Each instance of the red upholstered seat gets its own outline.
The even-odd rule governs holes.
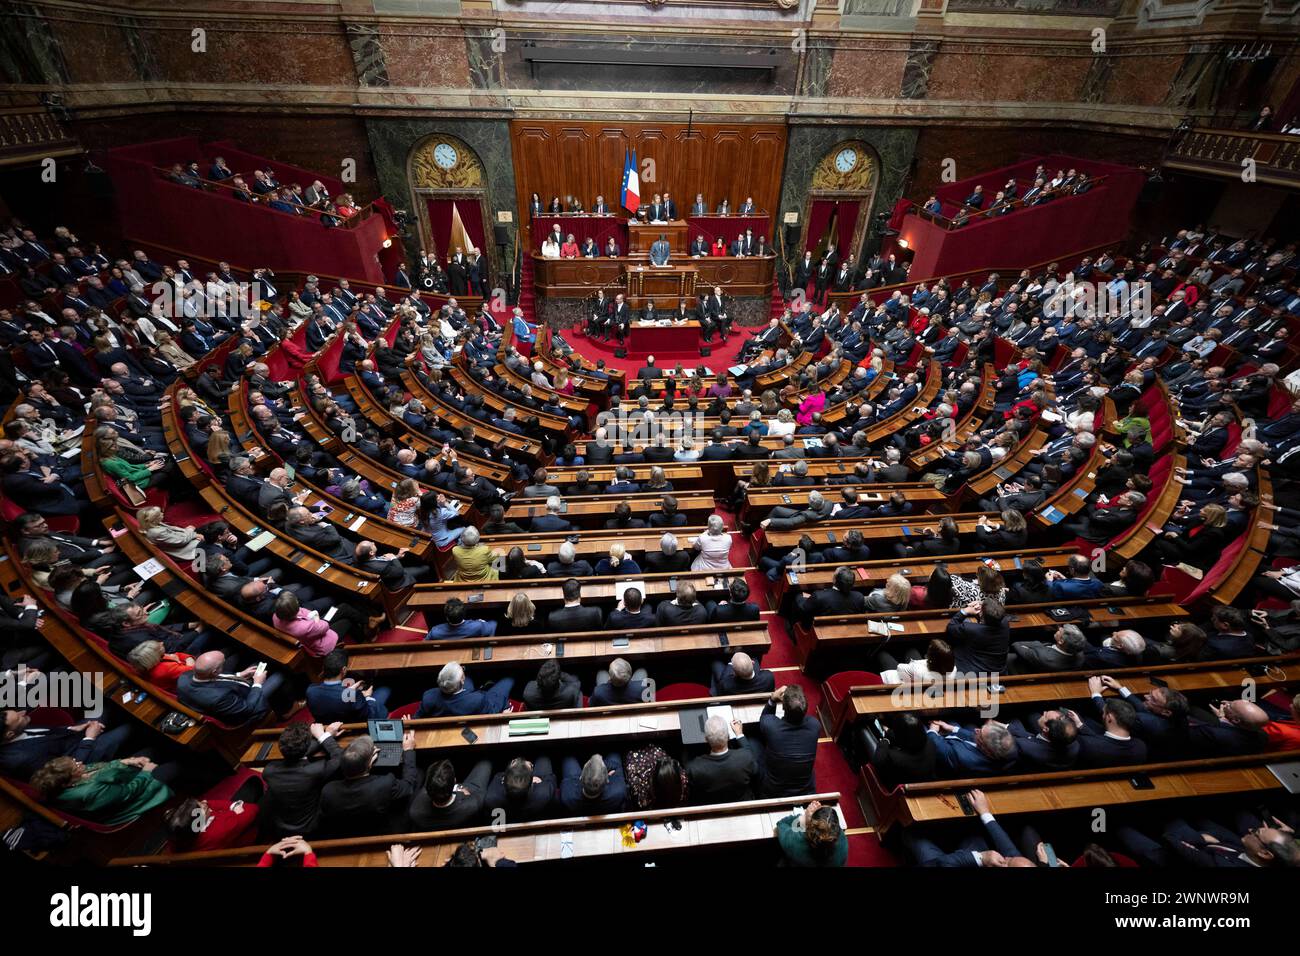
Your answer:
[[[665,702],[706,698],[710,696],[709,688],[701,684],[685,682],[671,684],[655,690],[655,701]]]
[[[838,704],[849,696],[851,689],[856,686],[874,686],[882,683],[880,676],[876,673],[865,671],[842,671],[831,676],[823,682],[822,691],[826,698],[834,704]]]
[[[390,719],[404,719],[414,717],[420,706],[420,701],[415,701],[391,711],[388,715]]]

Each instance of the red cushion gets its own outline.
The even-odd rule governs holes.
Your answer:
[[[688,700],[710,697],[709,687],[701,684],[686,682],[681,682],[668,685],[655,691],[655,700],[661,702]]]
[[[854,686],[877,685],[883,683],[878,673],[863,671],[843,671],[833,675],[823,682],[823,692],[829,700],[837,703],[847,698]]]

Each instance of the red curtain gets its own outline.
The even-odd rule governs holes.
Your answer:
[[[815,251],[818,245],[827,231],[836,203],[831,200],[814,200],[811,205],[807,226],[805,244],[805,251]]]
[[[461,198],[454,200],[429,197],[426,201],[433,241],[440,258],[445,261],[454,251],[448,248],[452,217],[452,206],[454,202],[470,241],[477,247],[485,259],[489,258],[489,250],[485,241],[485,234],[480,202],[473,198]]]

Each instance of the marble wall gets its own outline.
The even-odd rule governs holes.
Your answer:
[[[889,211],[901,196],[913,161],[918,133],[917,127],[881,126],[815,125],[791,125],[788,135],[785,168],[778,214],[780,220],[788,212],[798,212],[800,219],[801,231],[813,172],[816,166],[835,145],[845,141],[853,140],[865,143],[874,149],[878,159],[876,187],[870,217]],[[795,259],[797,251],[793,247],[786,251]],[[872,236],[868,227],[865,241],[869,244]],[[856,257],[860,258],[861,250],[855,250]]]
[[[400,208],[409,208],[412,202],[407,163],[412,148],[425,137],[439,133],[455,136],[473,149],[482,163],[487,182],[487,205],[491,222],[485,224],[490,233],[498,210],[515,210],[515,184],[508,122],[504,119],[464,119],[444,117],[428,118],[366,118],[365,125],[380,191]],[[493,257],[495,269],[499,272],[505,268],[494,247],[484,252]],[[413,259],[419,253],[419,239],[415,235],[407,245]],[[513,230],[518,222],[510,226],[513,242]]]

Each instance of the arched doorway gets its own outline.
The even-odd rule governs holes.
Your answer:
[[[830,247],[834,247],[841,261],[849,255],[857,256],[869,227],[870,212],[878,181],[879,161],[874,149],[859,141],[844,141],[831,148],[814,169],[803,219],[804,229],[799,251],[813,251],[815,261]]]
[[[457,137],[436,133],[419,141],[411,151],[407,170],[412,196],[412,208],[418,217],[421,246],[440,261],[445,269],[457,246],[472,247],[478,250],[486,267],[485,275],[494,271],[491,251],[493,238],[486,197],[486,178],[482,162],[472,149]]]

